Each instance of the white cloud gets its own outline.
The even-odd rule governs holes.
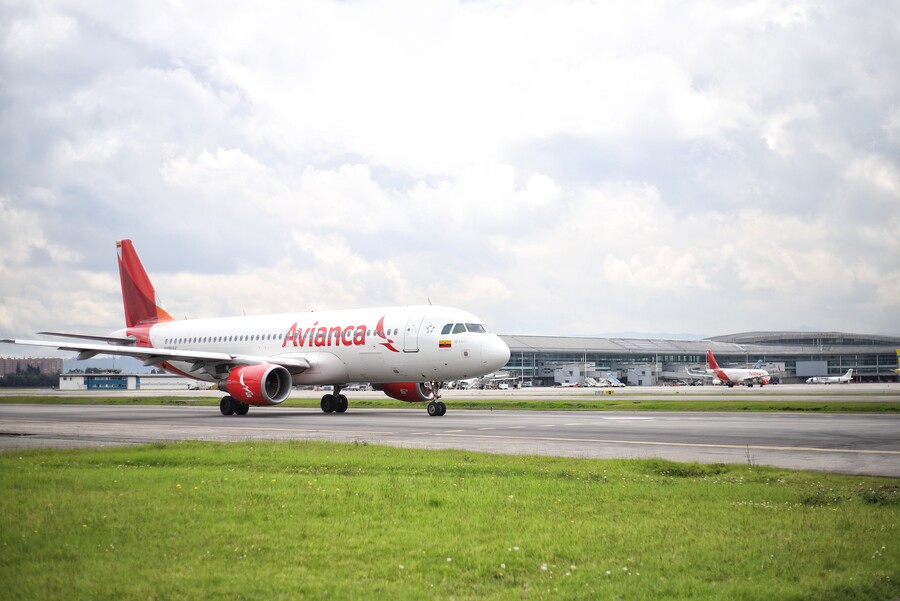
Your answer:
[[[900,238],[900,173],[896,167],[900,49],[893,26],[877,7],[779,1],[602,4],[525,2],[349,3],[318,0],[233,7],[217,3],[91,2],[9,3],[0,8],[3,53],[0,133],[11,150],[0,161],[0,335],[22,335],[38,329],[115,329],[121,322],[112,240],[131,236],[170,311],[195,316],[426,302],[465,306],[501,332],[578,334],[602,331],[690,331],[710,334],[804,326],[897,333]]]

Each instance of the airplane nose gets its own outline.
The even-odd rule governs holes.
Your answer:
[[[492,371],[498,370],[507,364],[511,355],[509,347],[496,335],[491,335],[490,339],[485,342],[483,349],[483,358],[486,368]]]

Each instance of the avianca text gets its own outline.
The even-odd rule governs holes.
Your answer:
[[[366,344],[367,327],[363,325],[353,326],[336,326],[332,327],[318,326],[319,322],[315,322],[311,327],[304,328],[295,322],[288,330],[283,341],[282,348],[287,347],[289,343],[296,347],[356,346],[362,346]]]

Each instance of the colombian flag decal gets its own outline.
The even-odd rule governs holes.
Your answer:
[[[452,344],[452,340],[440,340],[439,343],[439,348],[444,349],[451,348]]]

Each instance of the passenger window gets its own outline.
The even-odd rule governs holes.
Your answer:
[[[461,323],[457,323],[456,325],[455,323],[452,333],[455,334],[462,333],[466,332],[465,325]]]
[[[441,333],[441,335],[446,335],[450,334],[453,326],[453,324],[447,324],[442,328]]]

